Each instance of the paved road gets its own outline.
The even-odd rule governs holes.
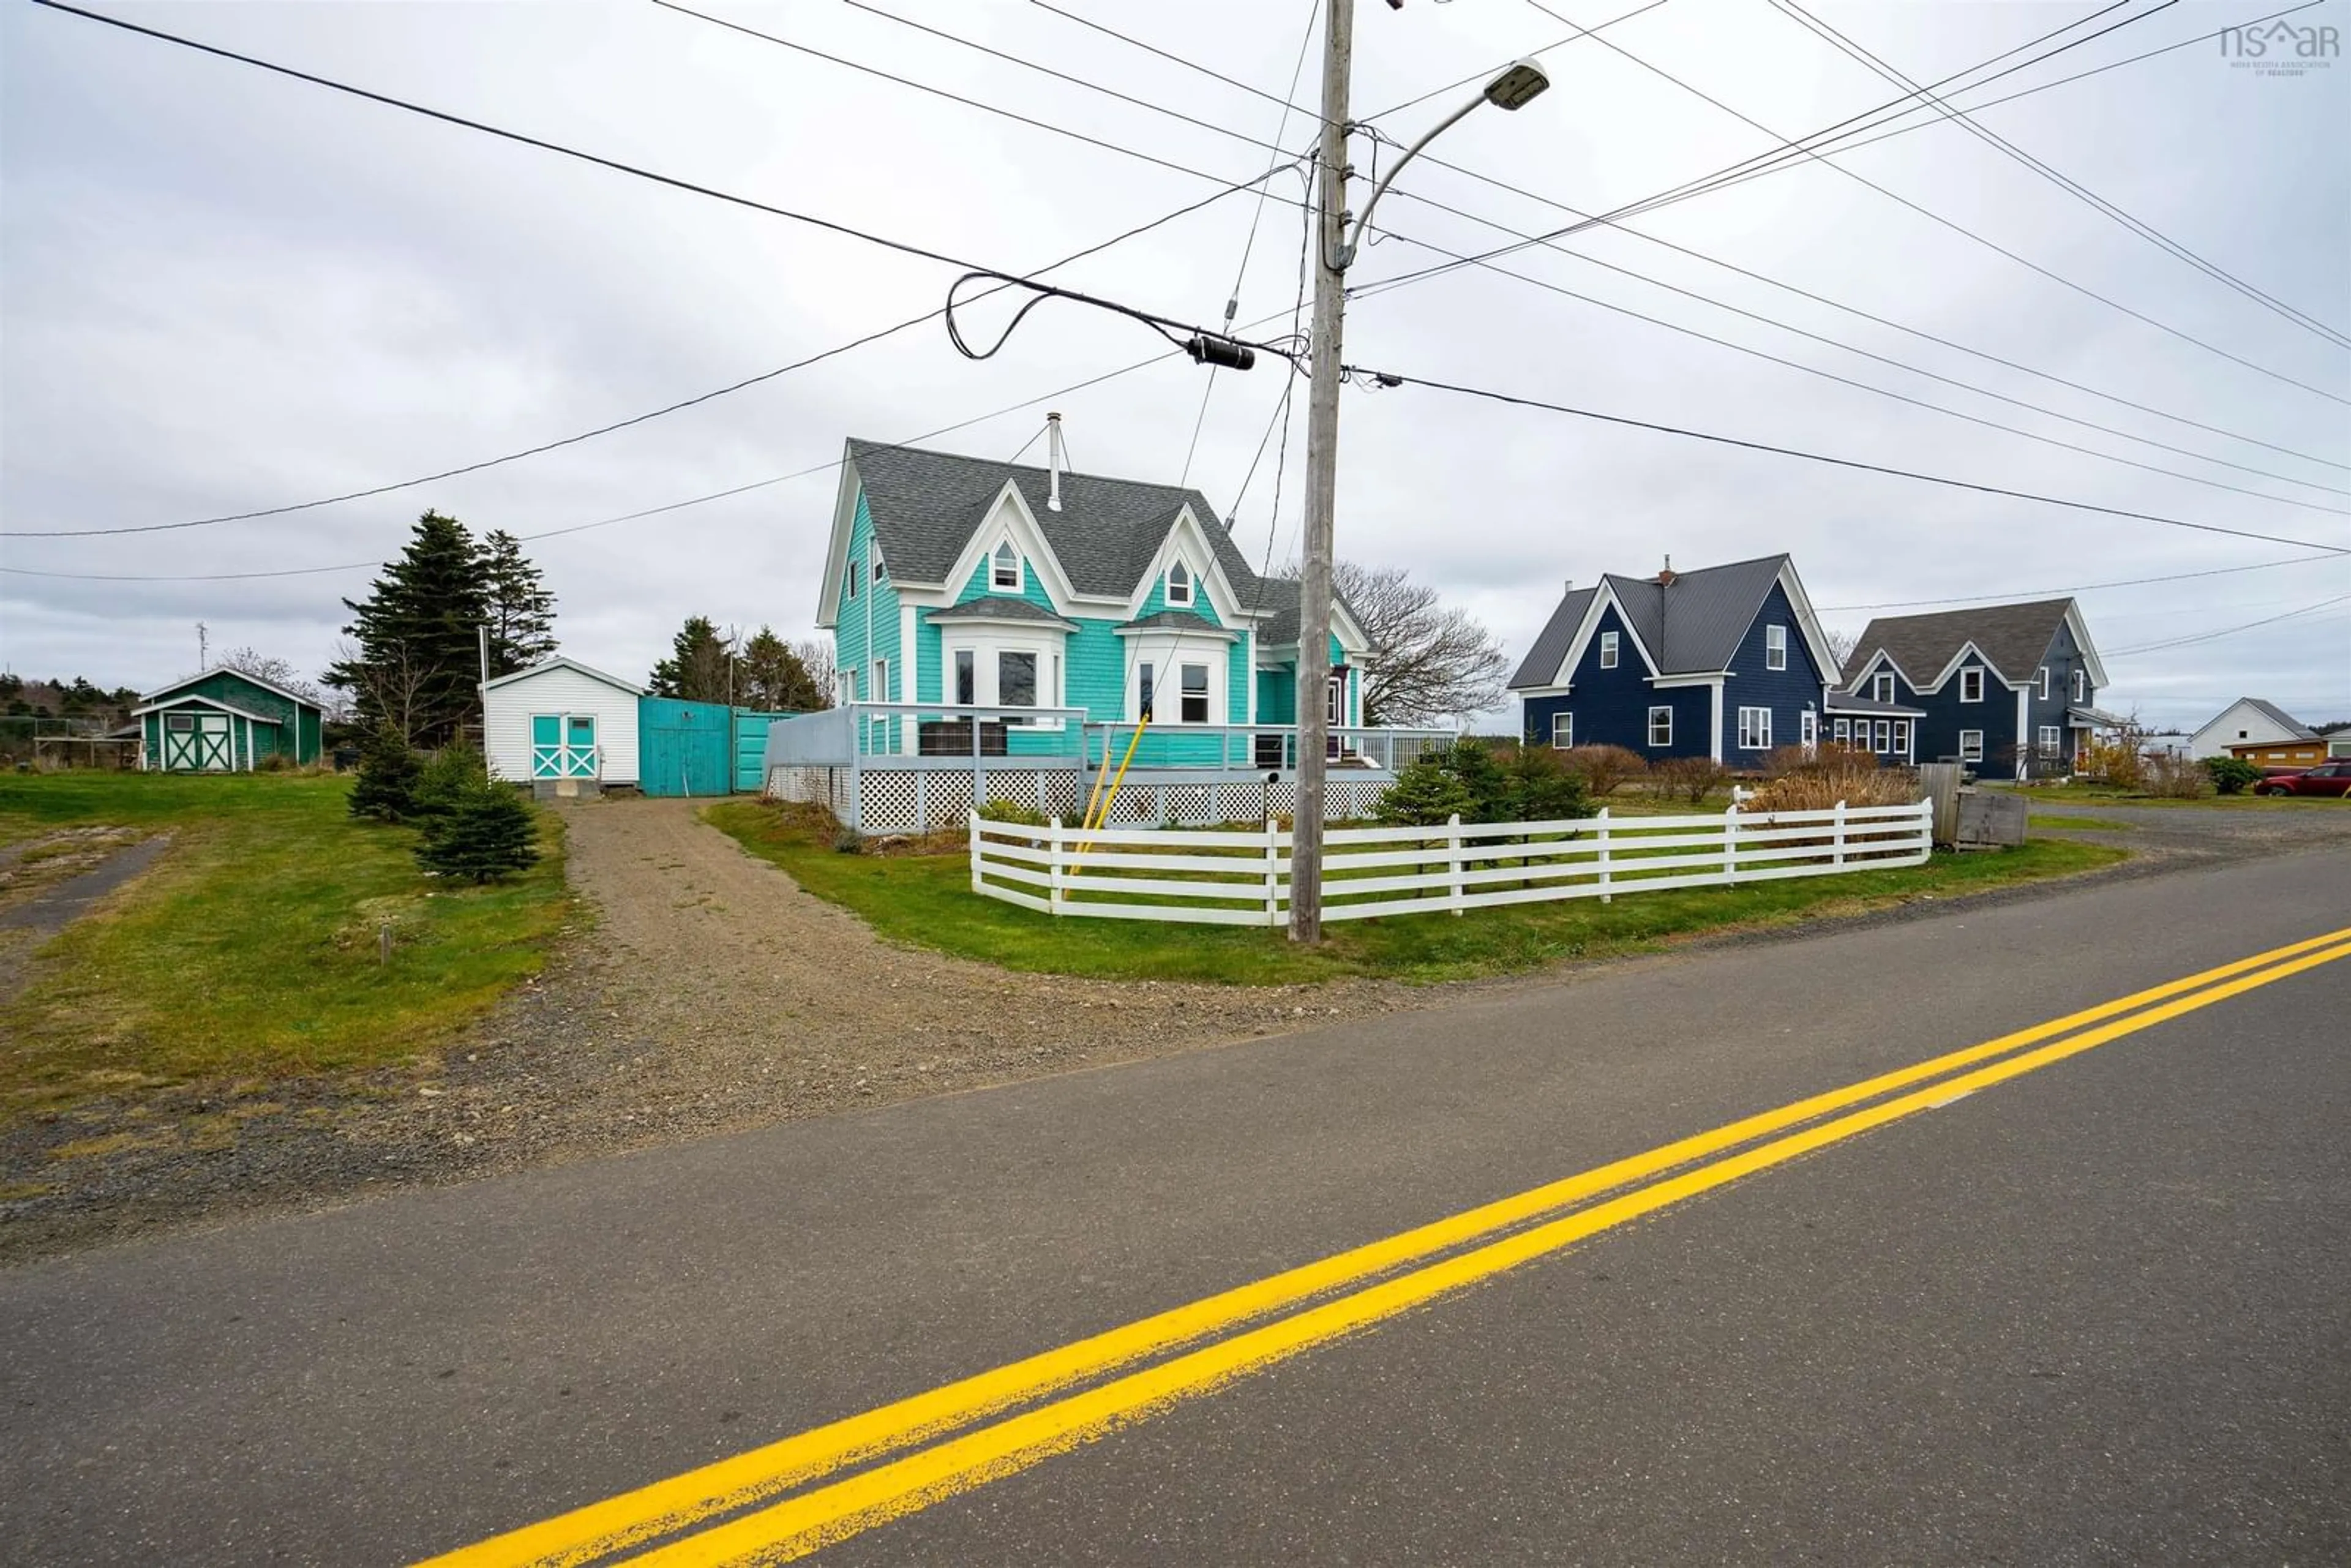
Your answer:
[[[26,1563],[399,1563],[492,1536],[1726,1124],[2351,924],[2351,855],[2337,851],[2175,875],[1800,941],[1662,960],[1462,1006],[152,1242],[0,1274],[0,1540]],[[2351,1553],[2351,1068],[2341,1047],[2351,967],[2324,946],[2095,1026],[2116,1038],[1965,1094],[1953,1077],[1923,1081],[1933,1108],[1851,1137],[1834,1121],[1790,1122],[1811,1152],[1725,1174],[1782,1145],[1732,1142],[1656,1186],[1530,1218],[1590,1235],[1545,1250],[1540,1228],[1489,1233],[1531,1253],[1431,1303],[1321,1339],[1208,1393],[1171,1382],[1149,1419],[1079,1429],[1074,1446],[838,1541],[839,1563],[2344,1562]],[[1421,1276],[1392,1272],[1322,1299],[1334,1316]],[[1097,1379],[1018,1418],[1038,1423],[1123,1385]],[[1203,1358],[1304,1312],[1213,1329]],[[2030,1049],[2079,1048],[2087,1022]],[[954,1441],[1009,1441],[1001,1421]],[[1431,1268],[1483,1267],[1457,1247]]]

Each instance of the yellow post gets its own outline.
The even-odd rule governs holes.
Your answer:
[[[1149,722],[1148,715],[1138,724],[1129,747],[1118,768],[1109,779],[1107,793],[1101,800],[1099,820],[1088,821],[1084,830],[1090,833],[1105,827],[1121,782],[1134,755]],[[1078,852],[1081,854],[1092,846],[1090,839],[1080,844]]]

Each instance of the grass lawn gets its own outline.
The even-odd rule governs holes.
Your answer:
[[[0,1011],[0,1118],[74,1096],[196,1079],[258,1076],[378,1065],[442,1043],[515,983],[538,971],[558,929],[574,915],[563,881],[559,821],[540,816],[541,862],[525,875],[486,887],[445,885],[419,873],[412,857],[414,831],[355,822],[346,812],[347,778],[266,774],[219,778],[85,772],[0,779],[0,843],[62,828],[110,823],[173,835],[164,857],[99,914],[70,925],[35,963],[27,987]],[[379,931],[393,929],[392,961],[378,964]]]
[[[790,874],[809,892],[857,913],[884,936],[1015,969],[1116,978],[1280,984],[1365,975],[1430,983],[1528,969],[1556,961],[1638,950],[1670,937],[1863,912],[1929,895],[1943,896],[2094,869],[2125,857],[2122,850],[2046,839],[2010,852],[1938,856],[1925,867],[1623,896],[1606,906],[1590,899],[1331,924],[1320,949],[1298,950],[1278,931],[1047,915],[973,894],[967,856],[839,854],[806,820],[756,802],[734,800],[705,809],[705,819]]]

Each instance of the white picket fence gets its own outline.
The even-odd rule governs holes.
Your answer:
[[[1922,865],[1931,854],[1931,802],[1761,813],[1735,806],[1720,815],[1614,817],[1606,810],[1584,820],[1335,830],[1326,832],[1322,915],[1332,921],[1592,897]],[[1263,830],[1080,829],[1054,821],[1044,828],[985,821],[974,814],[968,822],[972,889],[981,894],[1055,915],[1277,926],[1288,918],[1290,834],[1270,822]]]

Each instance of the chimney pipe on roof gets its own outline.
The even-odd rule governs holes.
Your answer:
[[[1061,417],[1059,412],[1049,412],[1047,418],[1049,483],[1048,508],[1055,512],[1061,510],[1060,481],[1063,465]]]
[[[1677,574],[1672,570],[1670,554],[1667,553],[1664,558],[1664,564],[1655,581],[1661,587],[1669,586],[1677,580]]]

